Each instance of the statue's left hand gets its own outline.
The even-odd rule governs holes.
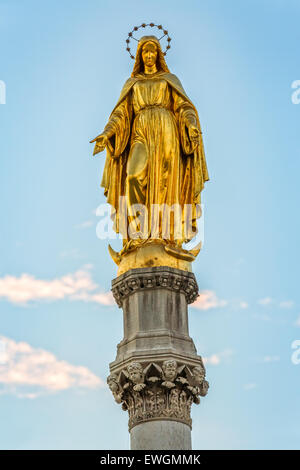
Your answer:
[[[188,129],[189,137],[192,142],[195,143],[199,144],[200,142],[200,133],[199,129],[195,126],[194,125],[190,125]]]

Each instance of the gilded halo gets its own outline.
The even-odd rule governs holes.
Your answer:
[[[170,47],[171,38],[168,33],[168,30],[164,29],[162,25],[157,25],[153,23],[145,24],[147,23],[143,23],[139,26],[135,26],[128,34],[128,36],[126,40],[126,49],[132,59],[135,59],[135,57],[131,52],[129,45],[132,38],[134,40],[138,42],[140,41],[134,37],[133,34],[141,28],[151,27],[151,28],[155,27],[159,30],[163,32],[163,35],[159,38],[157,39],[160,41],[165,37],[167,36],[167,45],[165,50],[162,54],[166,55],[171,46]]]

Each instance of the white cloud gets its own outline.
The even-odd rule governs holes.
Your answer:
[[[288,301],[282,301],[279,303],[279,307],[282,308],[289,309],[287,308],[292,308],[294,305],[294,301],[290,300],[286,300]]]
[[[269,322],[270,320],[271,322],[273,318],[268,314],[264,313],[261,314],[255,313],[252,316],[253,318]]]
[[[12,393],[20,397],[35,398],[40,395],[46,393],[51,393],[72,388],[81,388],[94,389],[104,386],[104,382],[87,368],[83,366],[74,366],[65,361],[59,359],[52,353],[42,349],[34,348],[26,342],[18,342],[6,337],[0,336],[0,342],[3,346],[2,361],[0,364],[0,393]]]
[[[94,222],[92,220],[89,220],[85,221],[75,226],[75,228],[79,229],[83,229],[88,228],[94,225]]]
[[[266,356],[264,356],[263,361],[264,362],[268,362],[266,363],[273,362],[278,362],[280,359],[280,357],[275,355],[276,356],[272,356],[268,355]]]
[[[296,326],[300,327],[300,316],[299,316],[296,321],[295,323],[295,327]]]
[[[251,390],[257,388],[258,385],[255,383],[247,383],[249,384],[245,384],[244,387],[245,390]]]
[[[218,365],[222,362],[226,361],[227,360],[233,355],[233,351],[231,349],[227,349],[219,353],[215,353],[210,356],[206,357],[203,357],[203,360],[204,364],[214,365]]]
[[[13,303],[24,305],[31,301],[52,301],[64,299],[77,300],[81,300],[89,302],[95,302],[104,305],[114,305],[114,300],[111,292],[101,292],[97,284],[92,280],[90,272],[91,265],[87,265],[74,273],[68,274],[60,278],[50,280],[38,279],[31,275],[26,273],[18,277],[8,275],[0,279],[0,298],[5,299]]]
[[[86,300],[98,303],[102,305],[106,305],[108,306],[115,305],[115,301],[113,295],[111,291],[103,293],[100,293],[102,292],[96,294],[90,295],[88,299]]]
[[[77,248],[75,248],[71,249],[65,250],[60,253],[60,256],[63,258],[68,258],[77,259],[84,258],[84,255],[81,254]]]
[[[287,309],[292,308],[294,305],[294,301],[290,300],[283,301],[279,302],[276,301],[270,297],[266,297],[259,300],[258,299],[258,304],[262,305],[263,306],[267,306],[272,304],[280,308]]]
[[[239,306],[241,307],[239,308],[245,309],[249,307],[247,306],[249,306],[247,302],[243,301],[241,301]]]
[[[273,299],[269,297],[265,297],[265,298],[258,300],[258,303],[261,305],[266,306],[271,304],[272,302],[273,304]]]
[[[200,295],[192,305],[190,306],[201,310],[207,310],[212,308],[223,307],[227,305],[227,301],[218,299],[215,292],[210,290],[205,290],[200,292]]]

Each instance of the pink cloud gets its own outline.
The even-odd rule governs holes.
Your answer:
[[[48,393],[66,390],[72,388],[84,388],[93,389],[104,386],[104,382],[87,368],[83,366],[75,366],[65,361],[57,359],[55,355],[45,350],[34,348],[26,342],[16,342],[9,338],[1,336],[0,341],[2,348],[2,352],[0,366],[0,377],[1,393],[13,393],[20,397],[34,398],[43,393]]]
[[[221,362],[228,361],[234,353],[233,350],[229,349],[227,349],[219,353],[215,353],[207,357],[203,357],[203,362],[204,364],[213,365],[219,365]]]
[[[241,307],[239,308],[246,309],[247,309],[249,305],[248,304],[247,302],[243,301],[241,301],[239,305]]]
[[[199,296],[193,304],[190,305],[194,308],[196,308],[202,310],[207,310],[212,308],[223,307],[227,305],[227,301],[218,299],[216,293],[213,291],[209,290],[205,290],[201,292]]]
[[[31,301],[41,301],[43,300],[52,301],[64,299],[77,300],[81,300],[89,302],[95,302],[104,305],[114,305],[114,300],[111,292],[99,292],[99,287],[93,282],[89,269],[92,267],[88,265],[74,273],[68,274],[60,278],[50,280],[38,279],[31,275],[26,273],[18,277],[8,275],[0,279],[0,298],[8,300],[10,302],[24,305]]]

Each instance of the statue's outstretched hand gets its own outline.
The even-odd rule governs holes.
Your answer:
[[[190,125],[188,129],[189,135],[189,137],[192,142],[192,143],[196,143],[199,144],[200,142],[200,133],[199,129],[195,126],[194,125]]]
[[[101,134],[94,139],[90,141],[90,143],[94,143],[95,141],[95,145],[93,155],[95,155],[101,152],[106,148],[108,140],[107,136],[105,134]]]

